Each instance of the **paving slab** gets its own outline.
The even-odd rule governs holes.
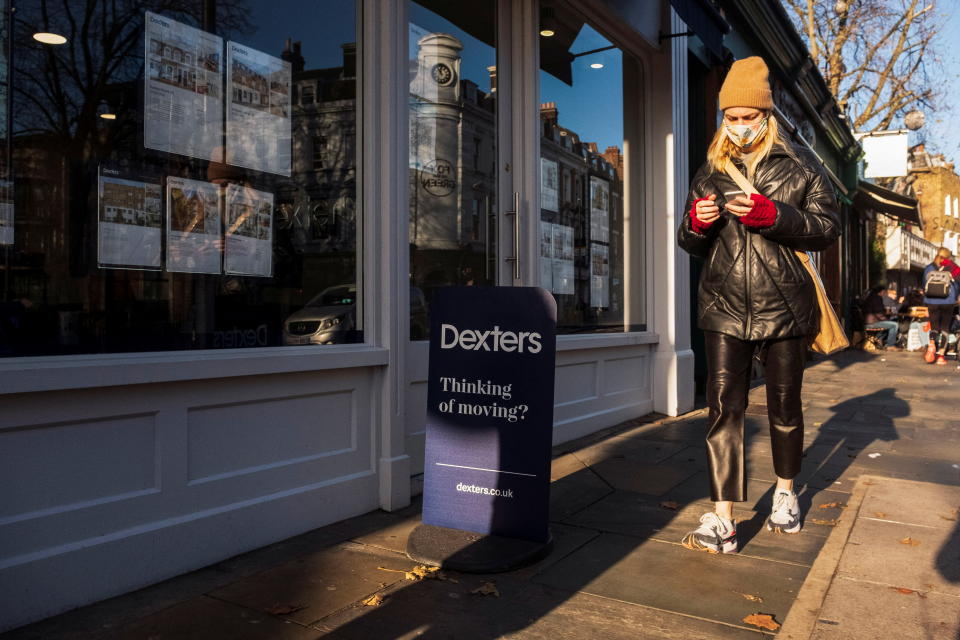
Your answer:
[[[510,572],[511,577],[519,579],[527,579],[534,576],[567,557],[601,534],[599,530],[557,523],[550,523],[550,532],[553,537],[554,543],[551,553],[546,557],[531,565]]]
[[[395,583],[404,580],[403,571],[415,566],[410,560],[399,554],[371,552],[370,548],[353,543],[344,543],[303,557],[213,591],[209,595],[215,598],[251,609],[267,612],[279,606],[298,608],[285,617],[303,625],[307,625]],[[379,570],[380,566],[395,570],[390,572]]]
[[[377,548],[399,554],[404,554],[406,549],[406,543],[410,533],[421,523],[421,513],[413,513],[403,518],[399,518],[386,523],[378,529],[352,537],[351,541],[361,545]]]
[[[846,547],[838,569],[838,576],[865,581],[891,580],[893,585],[921,591],[934,591],[960,598],[960,583],[942,574],[946,567],[960,567],[960,549],[955,532],[950,529],[927,527],[860,517],[857,521]],[[909,538],[911,543],[903,543]]]
[[[861,582],[838,576],[832,584],[816,623],[811,640],[876,640],[882,638],[901,640],[957,640],[960,636],[960,602],[957,598],[937,593],[903,593],[886,585]]]
[[[863,517],[920,525],[934,528],[951,529],[956,528],[960,519],[960,487],[921,483],[900,480],[893,482],[878,480],[866,496],[859,513]],[[922,495],[924,499],[917,499]]]
[[[425,581],[390,592],[382,606],[376,608],[352,609],[323,622],[317,627],[328,632],[330,637],[347,640],[368,640],[372,638],[414,638],[472,640],[486,640],[499,637],[522,639],[579,640],[588,637],[622,640],[756,640],[765,636],[757,632],[582,593],[573,593],[538,584],[522,583],[502,577],[493,581],[500,596],[481,596],[469,593],[479,584],[476,578],[457,578],[460,582]]]
[[[581,470],[571,473],[552,483],[550,487],[550,521],[560,521],[568,515],[576,512],[592,504],[612,492],[613,488],[590,468],[584,467]]]
[[[608,459],[626,459],[643,464],[656,464],[671,456],[686,446],[681,442],[650,442],[631,437],[615,436],[599,443],[594,444],[579,450],[572,454],[585,465],[593,465]]]
[[[678,485],[697,472],[696,468],[689,465],[676,464],[672,465],[662,464],[654,466],[642,464],[630,459],[606,459],[591,466],[592,470],[614,489],[624,490],[658,496],[662,495]]]
[[[258,611],[249,609],[208,597],[203,597],[189,600],[171,608],[139,620],[129,625],[113,630],[103,636],[116,640],[208,640],[212,638],[243,638],[247,640],[302,640],[318,638],[316,630]]]
[[[585,527],[646,539],[652,539],[672,543],[678,543],[684,535],[699,526],[699,517],[709,509],[709,505],[696,503],[671,509],[638,495],[627,492],[616,492],[572,517],[569,522]],[[741,555],[810,566],[824,542],[829,529],[822,526],[812,525],[800,534],[787,536],[776,535],[765,530],[766,515],[750,511],[737,510],[734,515],[738,522],[738,538],[741,548]]]
[[[535,578],[537,582],[568,591],[577,591],[746,628],[742,618],[760,612],[772,615],[782,623],[808,568],[736,555],[718,555],[688,551],[677,544],[604,533],[580,550]],[[743,594],[762,597],[763,603],[750,602]]]
[[[586,466],[574,453],[568,453],[555,458],[551,461],[551,482],[554,482],[573,473],[584,470]]]

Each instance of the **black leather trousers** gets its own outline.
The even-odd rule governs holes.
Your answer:
[[[728,335],[709,331],[705,333],[708,371],[707,394],[710,428],[706,437],[712,501],[746,501],[746,483],[744,441],[744,415],[746,411],[753,354],[758,347],[764,367],[770,433],[775,473],[779,477],[789,479],[797,476],[801,467],[803,444],[803,425],[801,393],[807,338],[798,337],[758,342],[744,341]]]

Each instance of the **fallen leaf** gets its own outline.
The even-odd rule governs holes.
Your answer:
[[[742,619],[743,622],[766,629],[773,631],[779,629],[780,625],[774,621],[773,616],[767,614],[758,613],[749,615]]]
[[[500,593],[493,582],[485,582],[479,587],[469,592],[473,594],[484,595],[492,595],[496,597],[500,597]]]
[[[884,512],[879,512],[879,511],[874,513],[874,516],[878,518],[886,518],[887,516],[888,515]]]
[[[446,575],[439,571],[439,567],[432,567],[424,565],[416,565],[413,569],[406,573],[406,579],[416,581],[424,579],[433,579],[446,580]]]
[[[892,589],[903,595],[910,595],[915,594],[921,598],[926,598],[926,596],[918,591],[903,587],[889,587]]]
[[[677,510],[679,506],[677,502],[673,501],[664,501],[659,503],[659,507],[660,506],[666,509],[673,510]]]
[[[361,604],[368,606],[378,606],[383,603],[384,599],[379,594],[375,594],[361,601]]]
[[[446,580],[446,575],[439,571],[439,567],[429,567],[425,565],[418,565],[408,571],[388,568],[380,566],[377,567],[378,570],[397,573],[403,573],[406,580],[417,581],[427,578],[434,579]]]
[[[902,544],[912,546],[917,546],[921,544],[920,541],[913,539],[909,536],[904,538],[899,541]]]
[[[745,593],[734,591],[736,593],[749,601],[761,603],[763,602],[763,598],[761,596]]]
[[[274,615],[286,615],[306,608],[306,605],[287,605],[278,603],[264,610],[267,612]]]
[[[831,519],[827,520],[810,518],[810,522],[812,523],[827,526],[837,526],[838,522],[838,519]]]
[[[838,508],[842,508],[846,506],[841,503],[837,502],[831,502],[829,503],[820,504],[819,507],[821,509]]]

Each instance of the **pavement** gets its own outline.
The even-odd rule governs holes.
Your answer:
[[[419,503],[397,513],[374,512],[301,535],[130,594],[107,600],[0,635],[0,640],[163,639],[456,638],[528,638],[735,639],[777,636],[788,640],[960,639],[960,367],[925,365],[918,354],[850,351],[810,364],[804,384],[805,461],[797,484],[805,517],[801,534],[777,536],[763,528],[774,483],[763,386],[752,389],[746,424],[749,501],[736,505],[740,554],[720,556],[683,550],[678,541],[710,507],[703,440],[707,421],[705,408],[674,418],[653,414],[554,448],[550,523],[556,546],[548,557],[529,567],[494,575],[460,574],[448,571],[417,580],[404,553],[407,535],[419,522]]]

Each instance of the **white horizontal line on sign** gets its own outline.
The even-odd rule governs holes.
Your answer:
[[[439,462],[435,465],[441,466],[466,469],[487,471],[491,472],[515,475],[532,477],[536,477],[536,474],[523,473],[492,469],[474,467],[468,466],[440,463]]]

